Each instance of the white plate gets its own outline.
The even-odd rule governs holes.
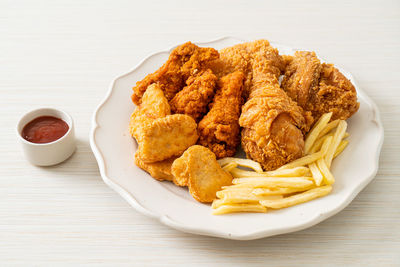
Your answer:
[[[155,71],[167,60],[172,48],[165,51],[159,52],[149,56],[130,72],[115,79],[107,95],[94,113],[90,138],[91,146],[99,165],[101,175],[105,182],[118,193],[138,211],[159,221],[164,224],[176,229],[186,232],[232,239],[247,240],[254,239],[301,230],[314,225],[337,213],[347,206],[354,198],[376,175],[381,147],[383,140],[383,129],[377,107],[372,101],[358,86],[351,74],[341,69],[343,73],[356,86],[360,103],[360,109],[353,117],[348,120],[349,144],[345,151],[333,162],[332,171],[336,179],[332,193],[322,198],[289,208],[269,212],[265,214],[246,213],[217,216],[211,215],[211,209],[209,205],[202,204],[194,200],[185,188],[178,187],[169,182],[158,182],[134,164],[134,156],[137,146],[128,131],[129,118],[135,107],[130,98],[133,86],[146,75]],[[236,38],[228,37],[205,43],[199,43],[200,46],[209,46],[219,49],[239,43],[244,41]],[[271,43],[278,48],[281,54],[292,54],[295,50],[285,46]]]

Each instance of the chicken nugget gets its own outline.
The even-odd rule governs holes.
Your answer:
[[[172,166],[172,172],[175,177],[188,185],[190,194],[198,201],[208,203],[213,201],[216,197],[216,192],[220,190],[224,186],[232,184],[232,176],[221,168],[216,159],[215,155],[212,151],[205,147],[197,145],[194,145],[185,151],[181,157],[175,160]],[[187,177],[187,182],[185,182],[185,177]]]
[[[147,172],[154,178],[157,180],[162,181],[164,180],[171,181],[175,178],[174,177],[171,172],[171,168],[172,164],[176,158],[176,157],[169,158],[162,161],[151,163],[147,163],[143,162],[137,154],[135,156],[135,164],[139,167]]]
[[[140,136],[140,130],[142,126],[146,124],[150,124],[154,119],[161,118],[171,114],[170,106],[159,84],[151,84],[147,89],[142,98],[142,103],[135,110],[132,114],[130,119],[129,130],[132,136],[138,140]]]
[[[137,140],[139,145],[137,152],[141,160],[146,163],[150,163],[164,160],[174,156],[180,156],[187,148],[196,143],[198,138],[197,129],[197,125],[193,118],[187,115],[179,114],[175,114],[173,115],[169,115],[163,118],[156,119],[149,124],[146,124],[141,127],[140,135]]]

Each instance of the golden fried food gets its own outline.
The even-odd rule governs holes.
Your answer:
[[[239,71],[237,71],[221,78],[218,84],[218,90],[210,106],[210,110],[204,118],[200,122],[198,126],[199,134],[199,139],[198,143],[208,148],[215,153],[216,157],[220,158],[232,156],[236,153],[236,149],[240,142],[240,128],[238,120],[240,115],[240,111],[243,100],[242,94],[243,92],[243,85],[245,77],[243,73]]]
[[[316,56],[315,52],[300,51],[296,51],[294,57],[290,60],[288,65],[285,71],[285,75],[282,81],[282,87],[291,98],[299,104],[299,105],[307,110],[307,105],[312,105],[308,102],[314,92],[318,90],[318,87],[321,69],[321,64],[319,60]]]
[[[150,84],[154,83],[158,83],[163,91],[167,99],[170,100],[183,88],[185,82],[190,76],[202,71],[209,62],[217,59],[219,55],[215,49],[211,48],[201,48],[190,42],[188,42],[179,46],[172,51],[166,63],[155,72],[146,76],[143,80],[137,82],[135,87],[133,87],[132,101],[136,104],[140,104],[142,96]]]
[[[239,44],[231,47],[224,48],[220,50],[220,58],[212,62],[211,65],[212,70],[220,77],[224,76],[235,71],[240,71],[244,73],[245,77],[244,89],[245,97],[247,97],[252,86],[253,80],[253,59],[255,54],[263,55],[264,60],[268,61],[267,68],[268,66],[267,72],[278,77],[285,68],[286,63],[275,48],[271,47],[267,40],[256,40],[256,41]]]
[[[132,136],[137,139],[141,136],[139,132],[142,125],[150,124],[154,120],[158,118],[162,118],[166,116],[171,114],[170,107],[168,101],[165,97],[163,92],[159,84],[151,84],[147,89],[142,98],[142,102],[135,110],[132,114],[130,119],[129,130]]]
[[[314,52],[297,51],[289,61],[286,69],[284,78],[282,81],[282,87],[292,99],[296,101],[304,110],[311,111],[316,122],[323,113],[333,112],[332,119],[346,119],[353,115],[359,108],[356,91],[351,82],[331,64],[322,64]]]
[[[175,113],[185,114],[189,115],[198,122],[202,118],[207,111],[207,106],[211,101],[214,95],[216,86],[217,78],[212,72],[212,71],[208,69],[198,75],[189,77],[189,78],[186,82],[187,86],[177,93],[174,97],[170,102],[172,112]]]
[[[152,163],[146,163],[142,161],[138,155],[139,154],[135,154],[135,164],[139,167],[147,172],[154,178],[157,180],[161,181],[165,180],[169,181],[173,181],[174,177],[171,172],[171,168],[173,161],[177,158],[175,157]]]
[[[222,170],[216,159],[215,154],[207,148],[199,145],[192,146],[183,153],[182,157],[175,160],[172,166],[172,172],[176,179],[181,180],[183,184],[187,184],[191,195],[200,202],[212,202],[216,197],[216,192],[220,190],[224,186],[230,185],[233,177],[228,173]]]
[[[271,53],[257,53],[253,55],[253,60],[252,71],[253,75],[252,86],[249,93],[249,98],[242,108],[242,113],[239,120],[240,127],[243,127],[242,134],[242,147],[248,157],[260,163],[265,170],[273,170],[289,162],[302,156],[304,152],[304,138],[303,134],[308,131],[312,122],[312,118],[310,114],[303,111],[295,102],[291,100],[279,86],[279,66],[285,63],[279,62],[277,66],[270,66],[278,61],[269,59],[270,55],[275,60],[279,55],[277,50],[270,50]]]
[[[187,148],[196,143],[198,138],[196,122],[190,116],[182,114],[175,114],[173,115],[169,115],[163,118],[156,119],[149,124],[146,124],[141,127],[140,135],[137,140],[139,145],[137,152],[139,157],[143,162],[150,163],[164,160],[172,157],[181,155]]]
[[[333,112],[332,118],[333,120],[338,119],[344,120],[352,116],[359,109],[359,104],[357,101],[357,94],[354,86],[340,71],[331,64],[322,64],[322,68],[318,91],[315,96],[313,112],[314,117],[319,118],[323,113]]]

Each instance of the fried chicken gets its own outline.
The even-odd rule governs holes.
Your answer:
[[[179,46],[172,51],[166,63],[155,72],[146,76],[143,80],[137,82],[135,87],[133,87],[132,101],[137,105],[140,104],[142,96],[150,84],[154,83],[158,83],[163,91],[167,99],[171,100],[175,95],[179,91],[183,88],[185,82],[190,76],[202,71],[209,62],[215,60],[219,57],[218,51],[212,48],[201,48],[190,42],[188,42]]]
[[[240,126],[243,127],[242,134],[242,147],[248,157],[260,163],[265,170],[273,170],[289,162],[302,156],[304,152],[304,138],[303,134],[309,130],[312,120],[310,113],[306,113],[280,88],[278,80],[281,68],[284,64],[283,60],[279,55],[277,49],[269,48],[267,53],[262,50],[252,55],[252,81],[248,100],[242,108],[242,113],[239,120]]]
[[[291,59],[289,58],[289,63],[286,68],[285,75],[282,81],[282,87],[292,99],[298,103],[304,110],[311,111],[315,121],[324,113],[333,112],[332,119],[341,119],[345,120],[355,113],[358,109],[359,105],[355,88],[350,81],[331,64],[322,64],[314,52],[301,51],[297,51]]]
[[[161,89],[161,86],[158,84],[151,84],[147,89],[143,95],[142,100],[142,104],[137,107],[134,111],[131,116],[129,128],[131,135],[138,140],[140,137],[140,130],[142,126],[150,124],[153,121],[158,118],[162,118],[166,116],[171,114],[170,106]]]
[[[198,138],[197,129],[197,124],[190,116],[179,114],[170,115],[170,107],[161,89],[159,84],[152,84],[145,92],[142,99],[142,103],[136,108],[131,117],[130,121],[129,130],[131,134],[136,140],[138,144],[137,157],[144,163],[152,163],[165,160],[175,156],[180,156],[187,148],[196,143]]]
[[[190,194],[198,201],[208,203],[213,201],[216,197],[216,192],[221,190],[222,186],[232,185],[232,176],[221,168],[218,162],[217,162],[215,154],[207,148],[199,145],[194,145],[187,149],[182,156],[174,161],[172,167],[172,173],[177,181],[177,184],[181,186],[188,186]]]
[[[165,180],[169,181],[173,181],[174,177],[171,172],[171,168],[173,161],[178,157],[173,157],[165,160],[151,163],[146,163],[142,161],[138,154],[135,154],[135,164],[139,167],[147,172],[154,178],[157,180],[161,181]]]
[[[141,160],[146,163],[150,163],[164,160],[172,157],[181,155],[187,148],[196,143],[198,138],[197,129],[197,125],[193,118],[187,115],[181,114],[175,114],[160,118],[155,120],[149,124],[142,126],[140,137],[137,140],[139,145],[137,152]]]
[[[208,148],[215,153],[216,157],[220,158],[232,156],[236,153],[236,149],[240,142],[240,128],[238,120],[240,115],[240,110],[243,103],[242,92],[243,94],[243,84],[245,77],[243,73],[239,71],[237,71],[221,78],[218,83],[218,90],[213,101],[210,105],[210,110],[204,118],[200,122],[198,126],[199,135],[199,139],[198,143]]]
[[[270,73],[279,76],[285,67],[286,63],[279,54],[277,50],[270,46],[269,42],[266,40],[256,40],[258,41],[244,43],[235,45],[235,46],[224,48],[219,51],[220,55],[219,59],[211,62],[210,66],[219,78],[235,71],[242,71],[246,77],[244,85],[244,96],[247,97],[252,86],[253,80],[253,69],[252,67],[254,54],[258,53],[263,54],[268,62],[268,73]]]
[[[212,72],[212,71],[208,69],[202,73],[196,76],[191,76],[186,82],[187,86],[177,93],[174,97],[170,102],[172,112],[175,113],[185,114],[189,115],[198,122],[202,118],[207,111],[207,107],[214,95],[217,78]]]

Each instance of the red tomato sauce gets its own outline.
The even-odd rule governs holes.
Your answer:
[[[50,116],[42,116],[34,119],[24,126],[21,134],[23,138],[30,142],[35,143],[47,143],[52,142],[59,139],[66,134],[69,128],[68,124],[62,120],[58,118]]]

